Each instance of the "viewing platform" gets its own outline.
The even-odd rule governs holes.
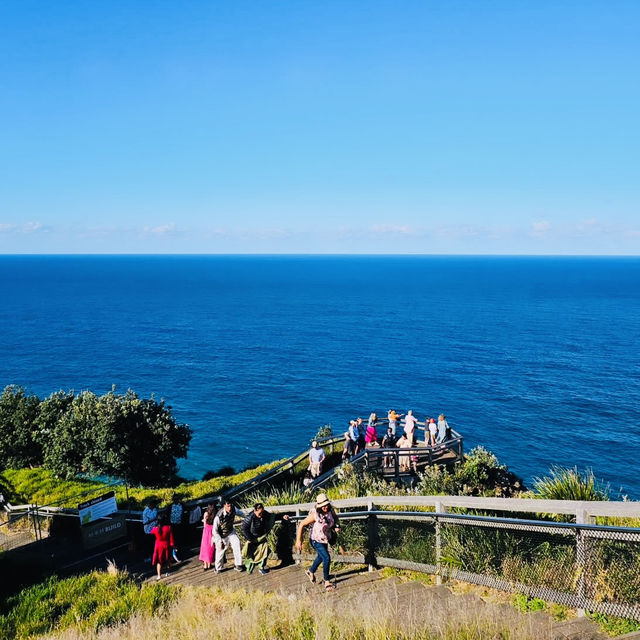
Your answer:
[[[436,465],[445,466],[452,465],[464,458],[463,437],[453,429],[448,430],[448,437],[435,445],[427,444],[426,436],[421,440],[417,435],[418,431],[425,432],[425,424],[418,422],[416,426],[416,436],[415,447],[381,447],[379,442],[366,444],[365,448],[346,460],[351,464],[377,473],[389,481],[395,480],[408,481],[427,468]],[[343,464],[342,453],[347,438],[343,435],[318,439],[318,445],[324,449],[327,456],[323,469],[323,473],[309,485],[310,489],[318,488],[330,480]],[[379,419],[376,424],[378,433],[387,431],[388,419]],[[404,428],[404,420],[400,420],[397,428],[400,433]]]

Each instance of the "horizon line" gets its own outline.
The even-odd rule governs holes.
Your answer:
[[[209,252],[98,252],[92,253],[70,252],[15,252],[13,253],[0,253],[0,257],[329,257],[522,257],[551,258],[640,258],[640,254],[631,254],[599,253],[595,254],[581,253],[357,253],[335,252]]]

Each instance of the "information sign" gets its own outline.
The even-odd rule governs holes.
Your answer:
[[[126,517],[122,514],[83,526],[81,529],[84,547],[88,549],[122,538],[126,535]]]
[[[78,511],[81,525],[86,525],[98,519],[108,516],[117,511],[117,506],[115,497],[115,493],[112,491],[93,499],[79,504]]]

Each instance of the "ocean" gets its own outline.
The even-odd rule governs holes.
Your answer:
[[[419,418],[445,413],[451,426],[463,435],[467,451],[479,444],[487,448],[529,484],[553,465],[589,467],[618,494],[640,499],[640,481],[634,465],[640,452],[640,258],[400,256],[0,256],[0,385],[18,384],[43,397],[59,389],[90,390],[100,394],[115,388],[166,399],[178,421],[189,423],[195,431],[188,458],[181,462],[181,474],[191,479],[228,464],[240,468],[303,451],[319,427],[330,422],[335,433],[345,431],[349,418],[412,408]]]

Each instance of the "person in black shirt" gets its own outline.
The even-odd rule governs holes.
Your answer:
[[[262,503],[256,503],[253,508],[252,512],[245,517],[242,524],[242,534],[246,541],[243,550],[243,554],[245,558],[245,566],[248,573],[251,573],[257,565],[261,575],[267,574],[269,570],[266,566],[270,551],[267,539],[268,534],[276,521],[276,517],[272,514],[265,510]],[[281,520],[289,521],[289,515],[284,515]]]

